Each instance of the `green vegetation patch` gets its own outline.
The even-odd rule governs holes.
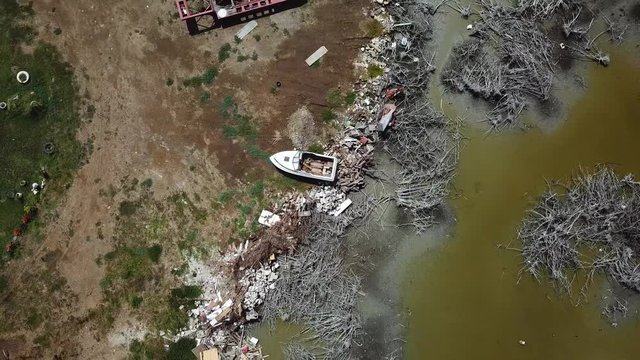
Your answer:
[[[232,49],[231,44],[227,43],[224,43],[220,48],[218,52],[218,59],[220,63],[224,62],[226,60],[230,57]]]
[[[183,85],[186,87],[198,87],[204,84],[205,85],[211,84],[215,80],[219,74],[219,71],[217,67],[209,67],[205,72],[200,75],[189,78],[183,80]],[[166,85],[170,86],[173,82],[172,80],[170,85],[168,80]]]
[[[347,93],[348,94],[344,97],[344,101],[347,105],[351,105],[355,103],[356,96],[357,96],[355,92],[353,91],[351,91]]]
[[[252,118],[239,112],[237,104],[231,96],[225,96],[221,105],[221,113],[226,124],[223,127],[223,135],[227,138],[233,139],[236,138],[242,140],[246,150],[249,155],[255,158],[264,160],[268,159],[269,154],[257,146],[257,140],[258,130]]]
[[[375,78],[384,75],[384,69],[379,66],[375,64],[370,64],[367,69],[368,76],[371,78]]]
[[[326,100],[327,104],[331,107],[338,107],[342,105],[344,101],[344,100],[340,91],[340,90],[333,88],[328,91],[326,96]]]
[[[154,360],[158,359],[161,360],[166,358],[166,352],[164,348],[164,342],[162,338],[148,335],[143,341],[135,339],[129,344],[129,353],[126,360]]]
[[[129,353],[126,360],[193,360],[195,358],[191,350],[197,345],[196,340],[191,338],[181,338],[174,343],[169,344],[167,351],[164,347],[164,341],[161,337],[148,335],[144,340],[133,340],[129,346]]]
[[[335,119],[337,117],[335,113],[330,110],[325,110],[321,113],[321,117],[323,121],[323,122],[328,123]]]
[[[327,104],[330,108],[336,108],[340,107],[344,105],[351,105],[355,102],[357,95],[354,91],[349,91],[345,93],[336,88],[328,89],[325,100]],[[328,122],[335,118],[330,114],[331,110],[325,110],[322,115],[323,121]]]
[[[54,193],[62,191],[76,169],[82,164],[82,146],[74,137],[79,124],[77,88],[71,67],[65,62],[53,46],[34,41],[35,31],[26,24],[34,13],[29,5],[19,6],[15,0],[0,1],[0,60],[0,102],[6,103],[6,108],[0,112],[0,248],[4,250],[13,235],[13,230],[21,224],[21,218],[25,212],[24,206],[32,206],[40,203],[40,194],[34,195],[29,191],[31,184],[42,180],[41,167],[45,168],[49,176],[48,191]],[[27,71],[31,77],[28,83],[22,85],[16,80],[17,71]],[[20,44],[31,44],[34,50],[29,55],[22,52]],[[16,193],[23,193],[22,202],[16,197]]]
[[[321,154],[324,153],[324,147],[320,144],[317,143],[313,144],[308,147],[308,151]]]

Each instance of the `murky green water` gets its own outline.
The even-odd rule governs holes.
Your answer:
[[[631,53],[619,50],[612,52],[614,63],[607,69],[590,66],[587,78],[589,89],[573,106],[565,123],[549,134],[536,130],[487,136],[481,130],[468,130],[468,140],[462,152],[455,182],[459,196],[451,202],[458,218],[452,239],[440,247],[416,258],[409,267],[404,287],[405,305],[410,313],[408,318],[406,359],[640,359],[640,320],[634,319],[614,329],[600,317],[601,294],[594,294],[588,304],[575,307],[566,299],[559,299],[551,286],[536,284],[526,274],[517,286],[521,258],[518,254],[496,248],[496,244],[506,243],[515,238],[517,226],[533,200],[544,188],[544,179],[565,179],[581,167],[587,168],[599,163],[609,163],[622,173],[632,172],[640,178],[640,66]],[[521,346],[518,340],[525,340],[527,345]]]

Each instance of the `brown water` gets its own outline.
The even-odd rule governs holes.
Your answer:
[[[544,190],[544,179],[566,179],[581,167],[588,168],[600,163],[610,163],[621,173],[631,172],[640,178],[640,66],[631,51],[615,50],[612,54],[613,64],[607,69],[588,65],[587,92],[572,107],[565,123],[549,134],[537,130],[489,135],[478,129],[467,129],[468,140],[461,154],[455,185],[459,196],[452,200],[457,219],[452,240],[414,259],[409,267],[404,287],[404,303],[409,312],[405,359],[640,359],[640,321],[636,318],[614,329],[600,317],[602,294],[594,290],[589,303],[577,307],[565,298],[559,298],[551,286],[534,283],[527,275],[517,284],[521,258],[517,253],[497,249],[496,245],[514,240],[519,222],[535,197]],[[527,345],[520,345],[519,340],[525,340]]]

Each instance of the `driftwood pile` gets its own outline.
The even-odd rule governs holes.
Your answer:
[[[596,273],[604,273],[612,280],[636,292],[640,292],[640,184],[630,174],[620,179],[610,168],[602,167],[593,174],[583,173],[576,177],[570,185],[552,184],[541,197],[537,205],[531,210],[522,224],[518,235],[523,244],[522,253],[525,259],[523,270],[531,274],[538,280],[547,276],[562,289],[570,293],[577,270],[584,270],[588,274],[582,288],[583,295]]]
[[[478,19],[474,24],[470,33],[471,37],[455,47],[446,66],[441,75],[441,82],[451,89],[460,92],[466,91],[487,101],[494,106],[486,117],[493,130],[513,125],[530,100],[543,101],[548,99],[557,63],[553,58],[554,54],[565,52],[579,58],[583,58],[595,61],[605,66],[609,64],[609,56],[598,49],[593,42],[603,34],[610,33],[612,40],[621,41],[627,27],[621,27],[604,17],[607,29],[592,37],[588,36],[596,16],[583,5],[583,0],[520,0],[516,6],[500,5],[491,0],[478,0]],[[566,42],[556,43],[550,39],[544,26],[556,21],[560,21],[570,13],[569,19],[564,19],[562,27]],[[456,9],[465,15],[462,9]]]
[[[297,360],[315,360],[318,358],[315,353],[314,353],[300,344],[287,344],[284,348],[284,354],[286,359]]]
[[[358,190],[365,185],[365,178],[366,170],[372,164],[373,148],[371,145],[367,146],[358,140],[334,148],[329,154],[336,156],[340,159],[337,176],[336,187],[345,193]]]
[[[274,290],[269,292],[263,307],[263,316],[266,321],[273,322],[278,319],[289,321],[307,326],[306,340],[317,342],[322,348],[325,359],[347,359],[354,339],[361,327],[360,320],[355,312],[360,281],[356,275],[349,271],[340,254],[340,237],[351,220],[345,216],[335,217],[317,213],[312,216],[313,229],[305,242],[294,255],[281,257],[280,261],[282,272]]]
[[[529,97],[542,101],[548,98],[552,83],[554,66],[552,62],[552,43],[540,28],[538,13],[532,9],[547,8],[547,6],[535,1],[528,6],[526,1],[521,2],[519,7],[505,7],[486,0],[481,0],[480,19],[472,33],[473,38],[467,39],[455,47],[449,61],[441,75],[442,82],[451,89],[461,92],[467,91],[488,101],[494,105],[487,117],[492,129],[513,125],[525,107]]]
[[[306,217],[298,217],[297,212],[282,213],[282,220],[271,227],[264,229],[256,235],[256,240],[249,243],[247,249],[241,253],[239,257],[235,258],[234,270],[258,267],[270,257],[270,256],[291,253],[295,250],[298,244],[307,234],[309,227]]]
[[[450,124],[441,113],[432,108],[430,100],[427,96],[429,79],[435,68],[432,63],[433,55],[429,55],[428,46],[432,35],[431,14],[433,8],[417,1],[399,1],[400,6],[393,6],[388,9],[395,23],[403,25],[394,27],[391,36],[395,39],[400,39],[395,46],[390,46],[384,56],[389,59],[390,65],[388,88],[403,88],[403,97],[397,100],[397,104],[400,109],[394,128],[390,132],[387,146],[392,157],[402,168],[395,181],[398,187],[396,192],[398,204],[409,209],[412,213],[417,231],[424,231],[435,222],[434,212],[448,193],[449,186],[458,156],[458,141],[451,131]]]

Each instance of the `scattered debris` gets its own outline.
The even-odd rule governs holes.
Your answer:
[[[202,351],[197,354],[196,355],[198,359],[199,360],[218,360],[220,359],[218,350],[214,348],[213,349],[209,349]]]
[[[245,315],[247,321],[257,320],[259,317],[257,310],[256,310],[258,306],[262,305],[266,296],[268,291],[275,288],[274,282],[279,278],[276,272],[280,265],[276,262],[271,264],[265,265],[258,269],[247,269],[244,276],[240,281],[240,285],[246,288],[242,305]]]
[[[327,48],[324,46],[322,46],[317,50],[305,60],[308,66],[311,66],[321,58],[328,52]]]
[[[333,187],[327,187],[318,188],[314,188],[310,191],[309,196],[314,202],[316,212],[328,214],[335,212],[341,205],[345,201],[346,197],[345,193]]]

